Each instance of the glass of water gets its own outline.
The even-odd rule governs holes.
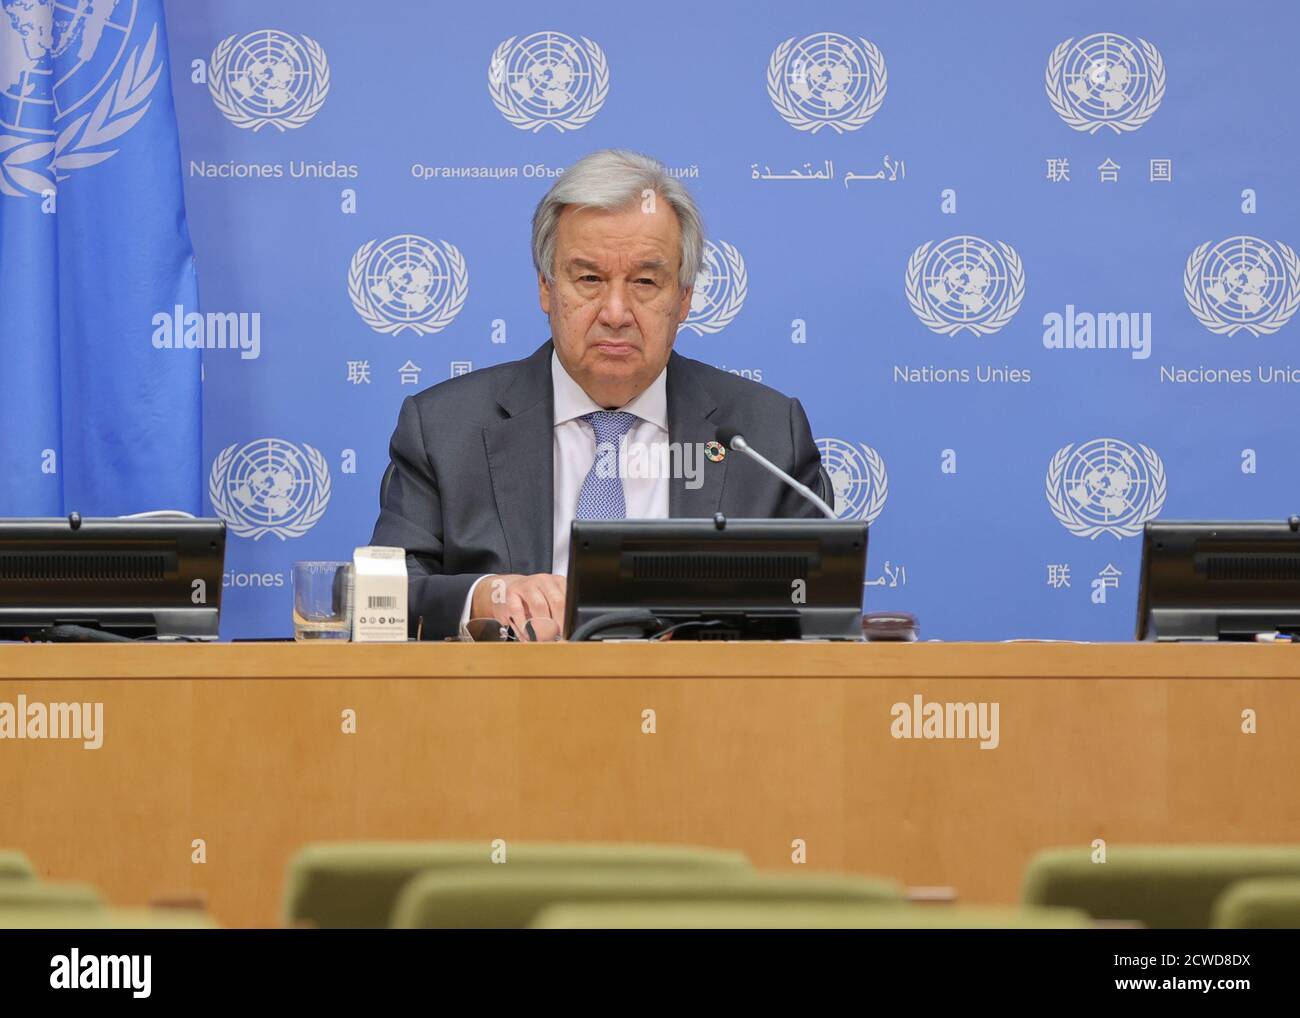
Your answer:
[[[353,565],[347,562],[309,561],[295,563],[293,569],[293,620],[295,641],[330,640],[349,640],[351,636],[353,601]]]

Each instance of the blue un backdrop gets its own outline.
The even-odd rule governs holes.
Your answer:
[[[866,607],[917,612],[924,637],[1126,639],[1133,633],[1141,524],[1149,518],[1277,518],[1298,510],[1293,429],[1300,386],[1300,274],[1293,64],[1300,9],[1289,3],[963,3],[772,5],[677,2],[635,12],[623,5],[243,2],[166,3],[183,188],[203,298],[159,299],[139,321],[119,324],[120,362],[89,349],[97,373],[151,372],[202,346],[202,506],[230,522],[223,636],[287,634],[293,560],[346,557],[370,535],[388,441],[402,398],[454,374],[525,356],[547,337],[527,245],[530,211],[564,166],[597,147],[629,147],[656,155],[692,189],[705,213],[709,253],[678,351],[801,397],[820,441],[842,514],[872,520]],[[70,173],[61,202],[126,158],[167,160],[141,136],[123,133],[118,157]],[[40,483],[40,459],[17,423],[9,472],[15,487]],[[178,501],[166,479],[189,468],[164,456],[151,459],[157,504]]]

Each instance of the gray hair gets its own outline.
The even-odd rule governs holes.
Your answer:
[[[532,219],[532,255],[536,270],[549,282],[553,282],[556,234],[560,215],[566,207],[592,208],[616,211],[624,209],[640,201],[645,191],[652,191],[668,203],[676,214],[681,230],[681,262],[678,282],[683,288],[692,285],[702,264],[704,243],[702,217],[693,199],[683,184],[672,176],[660,162],[648,156],[626,150],[604,149],[585,156],[565,171],[538,204]]]

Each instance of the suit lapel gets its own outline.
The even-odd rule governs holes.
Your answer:
[[[669,516],[673,518],[708,518],[718,511],[726,473],[728,458],[714,463],[703,456],[702,451],[705,443],[715,440],[717,427],[723,422],[712,419],[717,407],[716,402],[704,388],[696,376],[694,362],[674,352],[670,356],[667,369],[667,411],[670,442],[679,447],[686,462],[702,482],[699,487],[689,487],[684,470],[670,480]]]
[[[553,571],[553,399],[550,362],[552,347],[550,340],[524,361],[510,383],[498,394],[498,403],[508,417],[484,429],[484,439],[494,496],[504,531],[511,571],[524,574]]]

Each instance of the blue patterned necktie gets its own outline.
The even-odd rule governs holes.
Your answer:
[[[575,519],[622,519],[626,517],[626,501],[621,478],[617,469],[617,452],[621,440],[640,419],[636,415],[622,411],[596,411],[582,415],[581,419],[589,422],[595,434],[597,445],[595,460],[581,487],[575,512]]]

